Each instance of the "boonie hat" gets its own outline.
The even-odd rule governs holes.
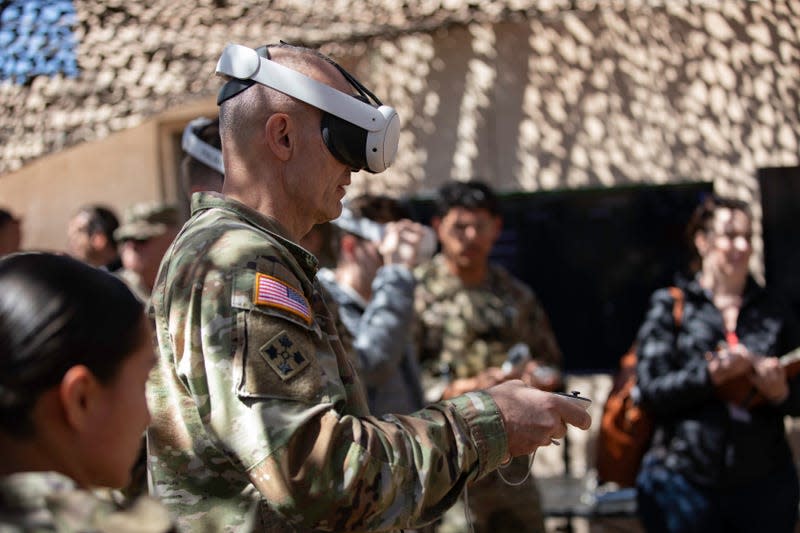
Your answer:
[[[180,225],[178,209],[175,205],[156,202],[141,202],[133,205],[125,211],[122,224],[114,233],[114,238],[119,242],[127,240],[146,240],[166,233],[169,228]]]

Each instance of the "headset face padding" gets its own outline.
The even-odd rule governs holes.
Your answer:
[[[321,128],[323,140],[333,156],[339,161],[348,166],[355,172],[367,168],[365,148],[367,135],[367,131],[359,127],[329,113],[323,113]]]

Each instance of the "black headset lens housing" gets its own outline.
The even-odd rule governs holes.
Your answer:
[[[350,167],[352,171],[370,170],[366,157],[365,147],[367,143],[368,131],[354,124],[325,111],[322,111],[321,132],[324,143],[333,156],[340,162]],[[326,61],[333,65],[359,93],[352,97],[371,105],[370,100],[374,101],[378,106],[382,105],[380,100],[340,65],[326,56],[320,56]],[[223,85],[218,94],[217,103],[218,105],[242,92],[258,82],[251,79],[239,79],[233,78]],[[268,47],[277,45],[265,45],[256,49],[259,55],[264,58],[271,59]]]
[[[335,158],[342,163],[348,166],[354,171],[359,171],[368,167],[364,149],[367,139],[367,131],[347,121],[324,111],[321,122],[321,130],[324,143]],[[366,98],[359,96],[355,97],[368,103]]]

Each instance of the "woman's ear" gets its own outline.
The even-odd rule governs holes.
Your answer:
[[[292,154],[295,142],[294,135],[294,127],[293,122],[290,116],[284,113],[275,113],[269,117],[265,124],[266,142],[268,147],[277,158],[282,161],[288,161]]]
[[[99,384],[90,370],[85,365],[77,365],[70,368],[64,375],[59,386],[59,395],[63,408],[67,424],[73,429],[80,431],[91,424],[91,415],[94,397],[97,391]]]
[[[693,241],[696,249],[699,255],[704,256],[708,248],[708,238],[707,234],[703,231],[697,231],[695,233]]]

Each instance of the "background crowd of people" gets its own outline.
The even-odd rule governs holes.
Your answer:
[[[430,228],[411,220],[398,199],[372,194],[346,200],[346,216],[339,217],[351,171],[371,167],[353,154],[333,116],[256,79],[231,79],[220,93],[220,119],[193,121],[184,136],[183,190],[192,195],[189,221],[177,205],[138,202],[119,219],[103,205],[79,206],[64,235],[69,255],[20,250],[20,219],[0,209],[0,449],[0,523],[24,528],[88,519],[93,529],[169,531],[380,531],[406,529],[450,531],[446,511],[464,493],[474,532],[546,531],[528,454],[565,436],[568,424],[586,430],[592,422],[582,406],[550,392],[563,388],[562,355],[545,310],[534,291],[488,258],[504,223],[496,194],[483,180],[448,182],[438,189]],[[678,282],[685,295],[684,319],[675,327],[669,291],[657,289],[637,337],[640,401],[656,418],[657,431],[638,480],[638,509],[647,531],[761,531],[792,531],[798,518],[798,478],[783,428],[783,416],[800,414],[800,379],[787,373],[777,357],[800,347],[800,331],[786,305],[749,275],[753,217],[745,204],[713,196],[699,207],[687,230],[697,254],[696,277]],[[335,62],[312,51],[283,44],[259,50],[259,61],[273,61],[340,93],[372,95]],[[145,499],[99,494],[95,487],[125,488]],[[737,383],[746,389],[744,400],[725,395]],[[508,365],[512,353],[520,355],[520,364]],[[435,233],[439,253],[428,245]],[[324,269],[315,253],[328,259]]]

